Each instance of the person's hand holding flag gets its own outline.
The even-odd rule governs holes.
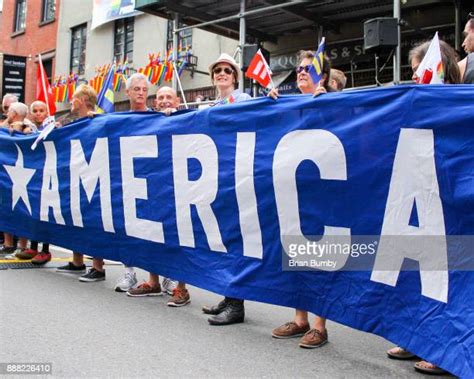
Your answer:
[[[41,128],[42,126],[42,129],[40,133],[34,142],[31,147],[31,150],[35,150],[38,144],[41,140],[45,140],[48,135],[52,132],[57,125],[56,121],[54,116],[48,116],[42,123]]]

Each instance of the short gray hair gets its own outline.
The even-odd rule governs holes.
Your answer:
[[[145,81],[147,85],[148,88],[150,86],[148,79],[144,74],[138,72],[133,74],[127,79],[126,83],[126,87],[127,91],[131,87],[133,82],[136,81],[140,80],[141,81]]]
[[[18,102],[19,100],[17,96],[12,94],[6,94],[3,96],[2,105],[3,106],[7,100],[11,100],[11,103]]]
[[[38,100],[37,100],[32,103],[31,102],[30,108],[30,112],[33,112],[33,108],[37,106],[42,106],[46,107],[47,110],[47,106],[45,102]]]
[[[19,116],[26,117],[28,113],[28,106],[23,103],[19,102],[15,102],[10,105],[9,111],[13,111],[19,115]]]

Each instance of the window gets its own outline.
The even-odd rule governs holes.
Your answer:
[[[80,75],[84,74],[85,68],[86,39],[87,27],[87,23],[76,27],[71,30],[72,37],[71,44],[71,50],[70,71],[76,73]]]
[[[116,62],[124,61],[126,59],[129,63],[133,61],[133,51],[134,29],[134,17],[122,19],[115,21],[114,44],[114,58]]]
[[[54,20],[55,16],[55,0],[43,0],[42,3],[42,13],[41,22],[46,22]]]
[[[16,0],[14,27],[14,32],[19,32],[25,30],[26,22],[26,0]]]
[[[178,46],[182,45],[181,46],[183,50],[187,48],[187,47],[191,48],[192,44],[192,29],[188,29],[183,31],[179,32],[178,39]],[[172,20],[168,20],[168,25],[167,46],[167,50],[170,50],[172,48],[173,38],[173,22]],[[183,23],[179,23],[179,28],[187,26],[187,25]]]

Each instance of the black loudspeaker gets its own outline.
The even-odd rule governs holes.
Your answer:
[[[248,67],[255,54],[256,54],[259,48],[261,48],[260,49],[268,64],[270,64],[270,54],[268,51],[256,44],[252,45],[244,45],[243,48],[243,66],[242,70],[245,71]]]
[[[386,50],[398,46],[398,24],[396,18],[384,17],[376,18],[364,22],[364,50]]]

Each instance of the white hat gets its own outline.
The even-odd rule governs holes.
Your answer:
[[[209,66],[209,72],[212,79],[212,73],[213,69],[217,64],[222,63],[226,63],[233,67],[237,75],[237,79],[239,79],[240,75],[240,69],[238,65],[234,59],[228,54],[224,53],[222,53],[218,59]]]

